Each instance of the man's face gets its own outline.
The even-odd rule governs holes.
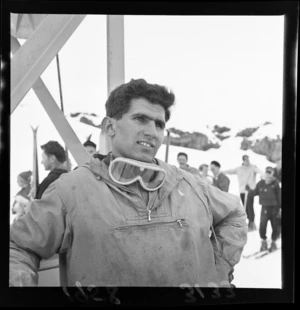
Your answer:
[[[124,157],[146,162],[151,162],[155,156],[164,139],[165,117],[165,109],[160,105],[151,103],[147,100],[143,98],[136,99],[132,99],[129,111],[118,120],[112,119],[113,123],[112,144],[112,154],[116,157]]]
[[[187,165],[187,160],[186,156],[182,155],[179,155],[177,159],[178,163],[180,167],[183,167]]]
[[[49,170],[53,169],[52,168],[52,163],[51,156],[48,156],[43,150],[42,155],[42,159],[41,163],[43,164],[46,171]]]
[[[274,175],[274,171],[270,169],[266,169],[265,173],[266,177],[266,181],[270,181],[273,180]]]
[[[249,157],[247,156],[246,155],[243,159],[243,164],[248,166],[250,163]]]
[[[212,164],[210,166],[210,170],[211,170],[214,176],[218,174],[219,170],[219,167],[216,166]]]
[[[202,169],[202,174],[203,176],[207,176],[208,174],[208,166],[204,166]]]
[[[23,180],[22,177],[18,176],[17,178],[17,182],[20,187],[22,187],[22,188],[27,186],[29,184],[25,183],[27,182]]]
[[[96,152],[96,148],[92,147],[94,146],[87,145],[89,146],[85,146],[86,151],[91,155],[92,155]]]

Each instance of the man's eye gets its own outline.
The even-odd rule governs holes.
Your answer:
[[[136,117],[135,119],[141,122],[144,122],[145,120],[145,118],[143,117]]]
[[[164,127],[165,127],[163,123],[159,122],[157,122],[156,125],[158,128],[164,129]]]

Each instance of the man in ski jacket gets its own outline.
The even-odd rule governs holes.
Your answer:
[[[188,156],[187,154],[183,152],[179,152],[177,156],[177,161],[179,165],[179,168],[189,172],[193,174],[198,175],[200,174],[198,170],[196,168],[192,167],[187,164],[188,160]]]
[[[40,199],[45,191],[52,182],[59,178],[61,174],[68,172],[64,164],[66,160],[66,155],[64,150],[62,146],[56,141],[50,141],[40,147],[43,151],[42,156],[42,163],[44,166],[46,171],[50,169],[50,173],[48,175],[39,185],[36,192],[35,199]]]
[[[230,183],[230,179],[223,173],[220,171],[220,167],[221,167],[220,163],[216,161],[212,161],[210,165],[210,168],[214,176],[213,181],[213,185],[223,191],[228,192]]]
[[[279,181],[274,177],[274,169],[271,167],[266,167],[266,176],[265,180],[260,180],[253,191],[247,186],[246,190],[249,190],[249,195],[252,196],[259,195],[259,203],[262,207],[261,210],[260,225],[259,232],[262,242],[261,247],[261,251],[267,250],[267,238],[266,233],[268,221],[271,221],[272,233],[271,237],[272,241],[269,251],[273,251],[277,248],[276,241],[278,237],[278,217],[281,212],[281,189],[279,185]]]
[[[233,267],[238,263],[247,238],[246,216],[238,197],[218,190],[201,178],[155,158],[158,149],[163,142],[165,123],[169,120],[170,114],[169,108],[173,105],[175,98],[173,93],[162,86],[155,84],[148,84],[143,78],[123,84],[112,91],[106,103],[107,118],[104,129],[111,140],[112,151],[106,155],[94,154],[90,161],[77,169],[63,175],[49,186],[40,200],[34,200],[30,206],[27,214],[11,226],[10,267],[10,286],[35,286],[38,281],[37,273],[40,258],[49,258],[55,253],[65,254],[66,258],[66,265],[61,267],[61,272],[65,274],[66,283],[60,285],[74,286],[79,283],[83,286],[169,286],[178,287],[182,284],[206,286],[229,286],[233,278]]]
[[[250,189],[254,189],[256,185],[256,178],[259,174],[263,179],[264,175],[263,172],[256,166],[250,163],[249,156],[247,155],[242,155],[242,161],[243,161],[242,165],[233,169],[223,170],[222,173],[231,175],[236,174],[237,176],[239,187],[240,197],[242,202],[246,207],[246,212],[248,220],[248,227],[249,231],[256,230],[254,221],[255,217],[254,208],[254,203],[253,196],[247,196],[246,184]]]

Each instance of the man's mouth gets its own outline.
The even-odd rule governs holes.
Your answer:
[[[152,148],[155,146],[153,144],[145,141],[139,141],[137,142],[140,146],[141,145],[144,147],[148,148]]]

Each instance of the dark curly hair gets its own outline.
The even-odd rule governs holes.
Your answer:
[[[107,100],[105,105],[106,109],[106,115],[113,118],[117,119],[121,119],[123,115],[129,111],[131,104],[132,99],[144,98],[150,102],[154,104],[159,104],[164,108],[165,112],[165,120],[168,121],[170,117],[170,108],[175,102],[175,96],[173,92],[165,87],[157,84],[151,84],[147,83],[144,79],[133,79],[129,82],[121,85],[114,89],[110,94]]]
[[[213,165],[219,168],[221,167],[220,163],[216,161],[212,161],[211,164],[212,165]]]
[[[41,148],[48,156],[53,155],[55,156],[58,161],[62,163],[66,161],[66,156],[65,151],[61,145],[56,141],[50,141],[43,145],[41,145]]]
[[[187,154],[183,152],[179,152],[177,156],[178,159],[180,155],[181,156],[185,156],[188,161],[188,155]]]

